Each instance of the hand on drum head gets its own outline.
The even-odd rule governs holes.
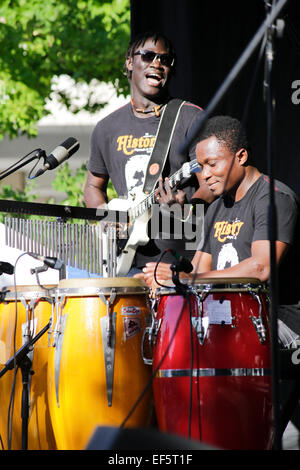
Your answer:
[[[148,287],[156,288],[160,286],[157,284],[156,280],[162,280],[172,279],[172,272],[170,268],[170,264],[165,263],[161,263],[157,264],[156,262],[150,262],[143,268],[143,272],[135,275],[134,277],[138,277],[144,280]],[[156,272],[155,271],[156,265],[157,267]],[[155,278],[153,277],[155,272]]]

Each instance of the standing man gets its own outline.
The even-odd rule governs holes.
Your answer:
[[[127,75],[131,86],[131,101],[99,122],[92,133],[90,158],[88,164],[88,174],[84,193],[87,206],[95,208],[107,203],[107,197],[106,190],[109,178],[120,197],[126,197],[134,192],[142,191],[148,164],[155,141],[162,114],[166,106],[171,99],[168,90],[169,80],[175,69],[175,54],[171,43],[166,37],[159,33],[150,32],[135,38],[127,50],[125,66]],[[186,155],[181,155],[178,150],[181,143],[188,135],[190,130],[202,111],[199,107],[184,101],[176,124],[170,145],[168,156],[163,173],[163,177],[169,176],[182,167],[185,162],[195,158],[195,145],[191,147]],[[158,260],[160,256],[166,249],[171,247],[183,255],[191,258],[194,253],[185,251],[185,244],[184,240],[153,238],[146,245],[137,247],[132,273],[137,272],[148,262]],[[162,188],[157,202],[171,204],[177,202],[181,204],[191,201],[192,196],[203,199],[196,176],[183,191],[171,192],[169,186]],[[170,254],[165,260],[171,262],[172,258]],[[215,197],[208,191],[209,196]]]

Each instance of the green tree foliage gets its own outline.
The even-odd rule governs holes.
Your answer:
[[[130,0],[0,0],[0,43],[1,47],[0,66],[0,139],[7,135],[13,138],[21,134],[32,136],[37,134],[36,123],[47,114],[45,103],[50,94],[53,77],[65,74],[73,78],[76,83],[83,81],[89,84],[93,80],[97,79],[101,82],[112,83],[116,89],[118,95],[129,93],[127,78],[123,75],[124,55],[130,34]],[[95,103],[91,95],[83,108],[91,112],[99,110],[106,103]],[[61,92],[60,99],[70,108],[70,101],[67,94]]]
[[[52,183],[53,187],[57,192],[64,193],[66,197],[61,202],[61,204],[73,206],[85,206],[83,190],[87,175],[86,163],[84,164],[73,172],[70,168],[68,162],[64,164],[57,169],[57,173]],[[109,200],[113,198],[117,197],[117,193],[113,187],[111,181],[109,181],[107,192]]]

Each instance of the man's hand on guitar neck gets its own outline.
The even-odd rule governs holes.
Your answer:
[[[164,182],[162,177],[159,178],[159,183],[158,187],[155,191],[155,195],[157,202],[161,205],[171,206],[176,203],[180,204],[182,206],[184,205],[185,199],[185,195],[184,191],[180,190],[176,190],[176,192],[172,190],[169,182],[169,178],[165,178]]]

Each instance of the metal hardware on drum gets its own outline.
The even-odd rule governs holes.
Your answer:
[[[59,336],[62,332],[62,312],[64,307],[65,301],[65,296],[62,296],[58,301],[57,296],[57,291],[55,295],[56,299],[55,301],[56,307],[56,316],[57,318],[55,326],[53,332],[53,341],[52,346],[55,347],[58,340]]]
[[[142,339],[141,347],[141,351],[144,364],[148,365],[152,365],[152,356],[151,358],[147,358],[145,354],[145,349],[144,345],[145,345],[146,338],[148,335],[148,340],[149,346],[151,350],[151,355],[152,353],[152,348],[156,343],[158,332],[160,328],[161,323],[161,319],[157,320],[152,316],[152,322],[151,326],[145,328]]]
[[[257,293],[253,291],[253,290],[249,285],[249,291],[255,300],[257,300],[259,307],[258,317],[255,317],[252,315],[249,316],[253,324],[258,336],[260,342],[263,343],[266,341],[266,329],[263,323],[262,314],[262,306],[261,302],[260,297]]]
[[[198,309],[198,318],[193,317],[192,320],[195,331],[200,345],[203,345],[208,331],[209,322],[209,318],[207,316],[204,320],[203,315],[203,303],[208,294],[209,294],[210,290],[209,286],[205,286],[203,290],[200,293],[195,289],[191,286],[189,286],[189,291],[194,294],[197,301]]]
[[[159,378],[187,377],[222,377],[226,376],[237,377],[267,377],[271,375],[271,368],[231,368],[226,369],[204,368],[199,368],[197,369],[161,369],[156,372],[156,377]]]
[[[100,319],[102,336],[107,341],[103,341],[103,349],[105,366],[106,380],[107,394],[107,398],[108,406],[111,407],[112,405],[113,386],[114,374],[115,343],[116,327],[116,312],[111,312],[111,307],[116,297],[116,290],[112,287],[110,296],[108,300],[102,293],[99,289],[98,294],[99,297],[106,307],[106,316],[104,316]]]

